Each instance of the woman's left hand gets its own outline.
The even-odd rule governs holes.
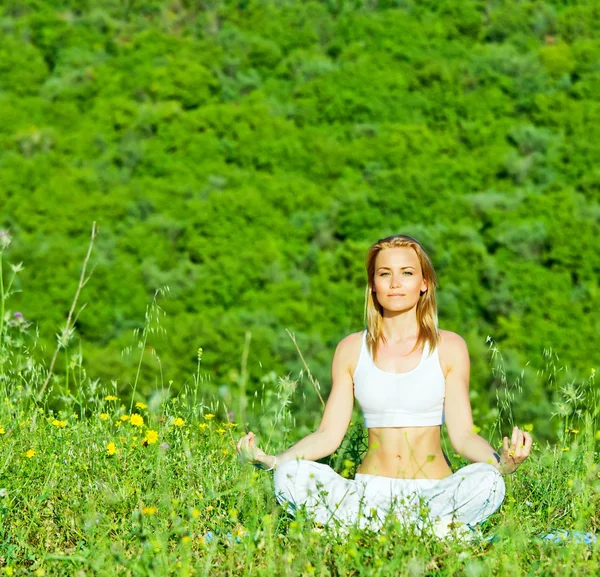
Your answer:
[[[527,432],[521,430],[515,426],[513,430],[509,448],[509,442],[508,437],[504,437],[503,442],[502,452],[500,456],[500,464],[504,472],[510,474],[514,473],[523,461],[529,456],[533,441],[532,436]]]

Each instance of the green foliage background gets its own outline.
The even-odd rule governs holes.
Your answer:
[[[364,257],[367,247],[381,236],[401,232],[416,235],[429,250],[438,273],[440,326],[465,336],[471,352],[475,420],[491,419],[498,379],[490,369],[489,334],[503,353],[509,382],[525,368],[522,399],[515,403],[516,418],[549,435],[550,389],[544,381],[542,350],[551,346],[567,369],[565,379],[585,379],[598,364],[600,242],[600,139],[596,138],[600,119],[600,9],[595,2],[432,0],[226,1],[6,0],[0,8],[0,226],[12,232],[8,261],[25,263],[9,307],[37,324],[46,347],[37,353],[49,359],[74,295],[93,220],[100,228],[93,255],[94,272],[81,297],[87,304],[76,325],[88,374],[104,381],[116,378],[124,391],[135,375],[140,354],[123,354],[157,289],[167,285],[171,295],[160,302],[167,339],[159,332],[149,336],[148,351],[157,351],[165,378],[178,390],[196,371],[198,347],[203,347],[203,369],[212,376],[206,392],[217,392],[230,404],[241,385],[240,365],[246,332],[251,332],[247,391],[259,391],[270,374],[297,373],[303,366],[284,328],[289,328],[326,393],[332,352],[340,338],[363,327]],[[305,393],[296,418],[310,426],[321,417],[317,397],[305,378]],[[156,385],[156,356],[147,354],[138,391],[148,394]]]

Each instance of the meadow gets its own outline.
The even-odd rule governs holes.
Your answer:
[[[0,575],[287,575],[516,575],[591,575],[600,573],[597,544],[542,538],[560,530],[596,534],[600,529],[598,334],[600,255],[600,143],[593,128],[600,123],[600,11],[594,1],[519,0],[5,0],[0,13]],[[391,519],[380,532],[356,531],[343,538],[315,529],[303,513],[292,519],[273,497],[272,474],[239,464],[234,443],[250,429],[266,451],[279,452],[316,428],[327,393],[332,354],[340,338],[363,327],[364,254],[377,238],[401,232],[416,236],[429,251],[438,274],[440,326],[465,336],[472,359],[471,399],[476,427],[495,447],[515,423],[534,434],[534,454],[509,478],[505,503],[482,527],[484,539],[469,544],[421,538]],[[324,461],[351,479],[365,450],[365,429],[357,407],[342,447]],[[464,464],[443,436],[445,450],[455,469]],[[84,249],[92,221],[92,243]]]
[[[132,383],[102,382],[87,375],[82,357],[64,352],[65,340],[58,339],[58,365],[65,365],[48,380],[49,370],[30,355],[39,337],[21,313],[9,307],[12,279],[0,284],[3,319],[0,346],[0,571],[7,575],[125,575],[129,576],[198,575],[469,575],[590,575],[599,572],[598,543],[589,544],[572,539],[558,544],[540,536],[559,530],[596,532],[600,523],[600,471],[597,465],[600,427],[593,372],[587,382],[558,385],[556,412],[547,418],[557,422],[562,430],[556,443],[535,444],[532,456],[514,475],[506,477],[507,496],[502,507],[482,526],[484,540],[466,544],[453,540],[439,541],[414,534],[391,517],[381,531],[352,530],[346,538],[315,529],[302,510],[294,519],[278,506],[272,493],[271,473],[240,465],[235,454],[235,443],[248,424],[260,437],[265,450],[280,451],[307,431],[291,411],[293,397],[304,396],[302,375],[264,375],[261,393],[234,407],[206,394],[208,377],[202,369],[202,349],[195,350],[197,369],[176,393],[171,380],[159,373],[149,395],[140,395],[137,377]],[[338,472],[351,478],[364,450],[365,431],[358,414],[340,448],[328,461]],[[506,382],[507,393],[498,399],[499,421],[484,433],[494,440],[511,420],[513,403],[527,402],[517,382]],[[156,298],[148,306],[143,332],[134,332],[131,353],[143,359],[147,333],[159,331],[163,313]],[[551,367],[550,381],[558,384],[559,365]],[[494,370],[502,372],[501,355],[496,349]],[[238,406],[247,410],[247,419],[240,423]],[[462,464],[451,450],[447,453],[457,468]]]

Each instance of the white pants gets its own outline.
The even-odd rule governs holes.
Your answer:
[[[281,461],[274,474],[275,497],[293,516],[302,504],[317,524],[347,529],[351,526],[375,529],[380,528],[389,512],[395,515],[403,522],[411,524],[420,529],[430,527],[436,535],[442,537],[448,534],[451,527],[472,526],[483,521],[499,508],[505,496],[505,486],[503,478],[496,468],[487,463],[475,463],[462,468],[450,476],[442,479],[398,479],[373,475],[357,474],[354,480],[345,479],[327,465],[307,460]]]

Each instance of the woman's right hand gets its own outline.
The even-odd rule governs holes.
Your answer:
[[[274,461],[274,457],[268,455],[256,445],[255,436],[253,432],[250,432],[238,441],[236,447],[238,455],[242,463],[247,463],[264,468],[268,468],[272,466]]]

